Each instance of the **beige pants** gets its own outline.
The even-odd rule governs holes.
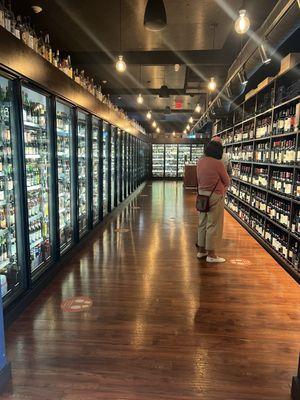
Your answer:
[[[225,196],[218,194],[213,193],[210,198],[210,210],[208,213],[204,213],[200,212],[199,218],[198,233],[198,246],[204,248],[209,251],[212,251],[219,247],[222,239],[223,230],[224,214],[224,200]],[[203,191],[199,191],[199,193],[204,195],[208,195],[211,193]]]

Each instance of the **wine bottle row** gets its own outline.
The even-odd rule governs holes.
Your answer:
[[[32,23],[30,17],[25,17],[20,15],[16,16],[13,11],[11,1],[0,0],[0,25],[34,51],[54,66],[60,70],[94,96],[99,100],[106,104],[111,109],[119,112],[125,119],[130,119],[129,118],[125,111],[112,103],[109,97],[102,94],[101,86],[95,82],[93,78],[88,77],[84,70],[79,71],[78,69],[73,68],[70,55],[62,56],[58,48],[55,52],[51,46],[49,34],[44,34],[41,30],[37,35],[35,28]],[[35,122],[37,118],[43,118],[43,114],[38,115],[37,110],[34,108],[29,111],[32,118],[32,122]],[[135,120],[131,120],[131,123],[139,130],[145,132],[144,128]],[[0,101],[2,100],[1,91],[0,93]]]
[[[297,237],[300,225],[299,218],[299,208],[295,213],[291,226],[290,221],[291,206],[283,201],[273,198],[267,204],[266,194],[257,191],[250,194],[252,207],[256,207],[259,212],[263,212],[265,216],[248,207],[230,195],[231,189],[226,196],[226,204],[229,210],[235,214],[272,248],[282,259],[287,261],[297,272],[300,272],[300,243]],[[289,237],[288,228],[294,235]],[[284,228],[283,230],[280,225]]]

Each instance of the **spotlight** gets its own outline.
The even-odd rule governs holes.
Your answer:
[[[247,76],[244,70],[245,69],[241,69],[238,73],[238,77],[242,85],[247,85],[248,81]]]
[[[36,5],[32,5],[31,8],[35,14],[38,14],[42,12],[43,10],[44,9],[40,6]]]
[[[217,85],[216,86],[215,78],[213,77],[211,77],[209,82],[208,84],[208,88],[211,92],[215,90]]]
[[[267,44],[265,41],[264,44],[263,42],[259,48],[259,51],[262,63],[266,64],[266,65],[270,63],[271,62],[271,58],[269,54],[268,55]]]
[[[239,16],[235,23],[235,29],[238,34],[244,34],[249,30],[250,26],[250,21],[247,15],[247,11],[243,9],[239,11]]]
[[[123,61],[123,57],[124,56],[120,55],[119,54],[118,59],[116,63],[116,70],[121,73],[125,72],[126,68],[126,64],[124,60]]]
[[[146,115],[147,119],[150,120],[152,116],[151,111],[148,111]]]

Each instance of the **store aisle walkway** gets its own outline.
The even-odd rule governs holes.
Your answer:
[[[198,220],[194,208],[194,194],[184,192],[181,183],[167,182],[154,182],[146,185],[144,190],[103,229],[99,229],[69,265],[64,268],[7,332],[8,352],[13,367],[13,389],[2,399],[43,400],[173,400],[256,400],[289,400],[291,378],[296,372],[298,353],[300,349],[300,288],[231,216],[226,215],[224,254],[228,261],[223,265],[213,266],[197,260],[194,245]],[[61,310],[61,301],[74,296],[89,296],[94,304],[82,312],[67,312]],[[114,232],[118,228],[124,228],[124,232]]]

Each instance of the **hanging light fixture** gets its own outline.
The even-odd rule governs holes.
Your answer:
[[[247,85],[248,81],[246,73],[243,67],[238,73],[238,77],[242,85]]]
[[[155,129],[157,126],[157,125],[156,121],[153,121],[152,125]]]
[[[217,86],[216,83],[215,78],[213,77],[211,77],[209,83],[208,82],[208,87],[209,91],[213,92],[214,91],[215,91]]]
[[[190,125],[188,124],[186,128],[188,130],[190,130]]]
[[[247,17],[247,12],[245,9],[241,9],[239,12],[239,16],[235,23],[235,29],[238,34],[242,35],[246,33],[249,29],[250,27],[250,21],[248,15]]]
[[[201,107],[199,103],[196,105],[195,111],[196,113],[200,113],[201,111]]]
[[[160,129],[161,128],[157,127],[156,132],[159,133],[160,133]]]
[[[186,128],[183,132],[183,134],[186,134],[187,133]]]
[[[148,0],[145,11],[144,18],[144,24],[145,28],[151,31],[160,31],[166,27],[167,23],[167,19],[165,7],[164,2],[163,0]]]
[[[119,55],[117,60],[116,63],[116,70],[121,73],[125,72],[126,68],[126,64],[124,60],[122,55]]]
[[[152,115],[151,111],[149,110],[146,115],[146,117],[149,121],[151,119]]]
[[[115,65],[117,71],[121,73],[124,73],[126,69],[126,64],[124,60],[123,55],[119,55]],[[119,47],[121,53],[122,51],[122,17],[121,19],[122,13],[122,5],[121,1],[123,0],[120,0],[119,5],[119,12],[120,16],[119,21]]]
[[[271,58],[269,54],[268,53],[268,49],[266,40],[260,45],[259,50],[260,56],[263,63],[265,64],[269,64],[271,62]]]
[[[189,123],[191,123],[192,125],[193,121],[193,117],[191,116],[189,119]]]
[[[173,131],[173,137],[177,136],[176,135],[175,131]]]
[[[137,98],[137,103],[139,104],[143,104],[144,99],[143,98],[142,94],[140,93]]]
[[[137,98],[137,103],[139,104],[143,104],[144,100],[142,95],[140,92]],[[142,68],[140,63],[140,86],[142,86]]]

